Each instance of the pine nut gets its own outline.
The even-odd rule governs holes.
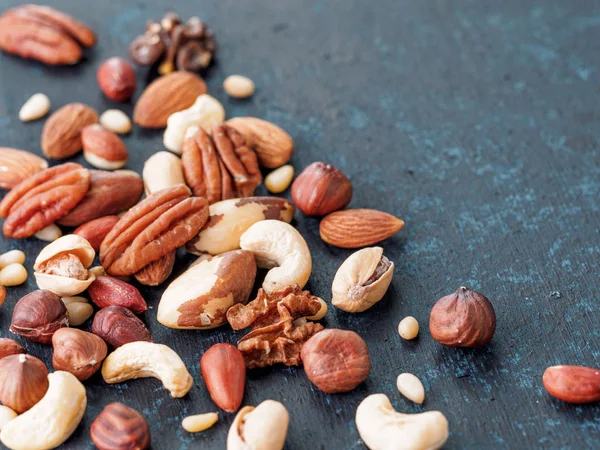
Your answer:
[[[187,431],[193,433],[203,431],[213,426],[217,422],[218,418],[218,413],[208,413],[190,416],[183,419],[182,423],[182,427]]]
[[[294,167],[291,165],[285,165],[268,174],[265,179],[265,185],[270,192],[275,193],[280,193],[286,190],[290,185],[294,175]]]
[[[25,282],[28,276],[27,272],[24,266],[20,264],[16,263],[12,263],[3,268],[0,272],[0,285],[7,286],[16,286],[21,284]]]
[[[32,121],[43,117],[47,114],[51,107],[50,100],[45,94],[41,93],[35,94],[24,103],[19,112],[19,119],[24,122]]]
[[[0,270],[5,267],[13,263],[24,264],[26,258],[24,253],[20,250],[12,250],[0,255]]]
[[[131,121],[127,115],[123,112],[119,110],[114,109],[110,109],[101,114],[99,121],[102,126],[107,129],[115,133],[120,134],[128,134],[131,130]]]
[[[397,387],[400,393],[410,400],[416,403],[421,404],[423,403],[425,394],[423,385],[419,379],[415,375],[408,373],[403,373],[398,376],[397,381]]]
[[[106,276],[106,273],[103,267],[101,266],[95,266],[88,270],[91,273],[97,277],[100,276]]]
[[[6,406],[2,405],[0,405],[0,431],[5,424],[9,422],[9,421],[17,417],[17,413],[10,408]]]
[[[87,299],[85,297],[79,296],[71,296],[67,297],[62,297],[61,299],[66,306],[70,304],[77,303],[89,303]]]
[[[410,340],[414,339],[418,335],[419,329],[419,323],[415,318],[411,316],[407,316],[399,323],[398,328],[398,333],[403,339]]]
[[[249,97],[254,93],[255,89],[255,84],[251,79],[244,76],[238,75],[230,75],[224,80],[223,87],[226,93],[232,97],[241,99]]]
[[[89,303],[77,302],[66,304],[69,316],[69,326],[80,326],[92,316],[93,312],[93,307]]]
[[[52,242],[61,237],[62,236],[62,232],[58,226],[54,224],[52,224],[35,233],[35,237],[38,239],[43,241]]]
[[[324,300],[319,297],[317,297],[321,304],[321,307],[319,311],[313,316],[306,317],[306,319],[313,321],[317,321],[322,319],[326,314],[328,310],[328,308],[327,304]]]

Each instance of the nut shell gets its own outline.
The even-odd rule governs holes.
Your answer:
[[[105,61],[99,68],[97,72],[97,81],[100,88],[105,95],[110,99],[119,102],[125,102],[129,100],[135,91],[136,85],[136,75],[134,70],[130,63],[122,58],[114,57]]]
[[[142,450],[149,448],[151,440],[151,432],[146,420],[139,412],[120,403],[115,402],[108,404],[92,423],[90,431],[90,436],[96,447],[100,450],[127,450],[131,449]]]
[[[331,394],[351,391],[367,379],[370,369],[370,360],[366,343],[358,334],[352,331],[335,329],[326,329],[311,337],[302,347],[301,356],[306,374],[312,383],[316,385],[321,391]]]
[[[243,399],[245,386],[246,368],[244,357],[240,351],[233,345],[220,343],[214,345],[207,350],[201,358],[200,363],[201,372],[210,395],[213,400],[218,407],[230,413],[237,411],[240,407]]]
[[[36,290],[26,295],[20,299],[14,307],[10,329],[12,333],[19,335],[33,342],[44,344],[50,344],[54,332],[61,328],[68,326],[68,313],[66,307],[59,296],[47,290]]]
[[[15,354],[4,358],[0,360],[0,401],[4,405],[9,407],[17,413],[21,414],[33,407],[45,394],[49,386],[47,369],[43,362],[37,358],[30,355],[20,354]]]
[[[102,339],[94,334],[72,328],[63,328],[54,333],[52,338],[53,352],[52,364],[55,370],[60,370],[69,372],[76,376],[80,381],[85,380],[94,374],[100,367],[102,362],[107,354],[107,345]]]
[[[110,345],[116,348],[131,342],[143,341],[152,342],[152,337],[149,331],[143,322],[133,314],[130,310],[120,306],[109,306],[98,311],[94,317],[92,328],[92,332],[103,339]]]
[[[346,175],[334,166],[320,162],[314,162],[308,166],[301,172],[293,183],[291,192],[293,201],[300,210],[309,216],[323,216],[335,211],[342,209],[349,204],[352,198],[353,189],[352,184]]]
[[[480,347],[487,344],[493,337],[496,326],[496,315],[492,304],[486,297],[465,287],[460,287],[456,292],[440,299],[434,306],[431,312],[429,325],[431,336],[441,344],[452,347]]]

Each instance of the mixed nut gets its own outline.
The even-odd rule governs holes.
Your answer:
[[[35,259],[34,274],[39,289],[24,296],[14,305],[10,331],[32,342],[52,345],[54,373],[49,375],[45,364],[12,339],[0,338],[0,440],[9,448],[51,449],[61,444],[75,431],[85,413],[87,401],[84,381],[99,371],[106,384],[147,377],[158,378],[174,398],[184,397],[195,383],[179,355],[167,345],[156,343],[140,316],[149,309],[140,291],[121,277],[134,277],[141,285],[159,286],[171,277],[180,246],[200,257],[165,288],[157,310],[157,321],[168,328],[202,330],[229,324],[233,330],[251,329],[236,344],[216,343],[200,357],[200,371],[214,404],[227,413],[238,412],[228,434],[227,449],[283,449],[290,417],[284,405],[272,400],[243,408],[247,369],[283,364],[289,366],[303,365],[308,378],[322,393],[333,394],[352,391],[369,377],[371,362],[366,342],[353,330],[327,329],[318,322],[327,315],[328,303],[305,289],[314,265],[311,252],[303,236],[291,225],[296,207],[306,215],[320,217],[320,236],[325,243],[347,249],[361,248],[344,261],[333,278],[331,304],[342,311],[359,314],[382,300],[391,284],[395,265],[376,244],[399,232],[405,223],[391,214],[371,209],[345,209],[353,195],[351,179],[334,166],[317,161],[304,169],[292,183],[292,203],[280,197],[254,197],[254,190],[263,182],[261,167],[274,170],[264,180],[269,191],[277,195],[291,186],[295,167],[288,164],[294,149],[293,138],[277,125],[251,116],[226,119],[221,102],[207,94],[206,82],[195,74],[213,62],[217,44],[211,30],[196,16],[185,22],[170,12],[159,22],[151,22],[130,47],[131,58],[139,65],[158,65],[159,77],[145,89],[135,106],[133,122],[141,127],[164,128],[164,150],[147,159],[142,175],[122,169],[128,161],[127,147],[118,135],[130,132],[131,120],[119,110],[107,110],[99,117],[95,109],[80,103],[65,104],[46,120],[40,144],[46,158],[64,160],[83,150],[84,159],[99,171],[69,161],[49,168],[46,160],[23,150],[0,147],[0,188],[10,189],[0,203],[4,236],[16,239],[34,236],[50,242]],[[7,10],[0,18],[0,50],[49,64],[74,64],[82,58],[82,48],[95,44],[94,32],[75,18],[48,7],[28,5]],[[397,413],[384,393],[365,397],[356,411],[357,430],[370,449],[390,448],[386,443],[402,441],[408,449],[440,448],[448,437],[448,420],[438,411],[409,415]],[[483,295],[463,287],[436,302],[428,322],[431,336],[446,347],[480,347],[491,342],[497,321],[492,303]],[[110,403],[92,423],[90,437],[99,449],[150,447],[150,427],[140,413],[121,403]],[[574,404],[600,400],[600,371],[583,367],[559,366],[549,368],[542,379],[545,387],[553,396]],[[99,89],[112,101],[127,102],[135,92],[137,81],[134,68],[123,58],[110,58],[97,71]],[[24,252],[13,250],[0,256],[0,307],[6,296],[5,286],[21,285],[27,278]],[[416,376],[403,372],[396,381],[400,393],[418,404],[424,402],[425,388]],[[21,121],[38,120],[50,111],[50,98],[36,93],[19,111]],[[223,89],[234,98],[248,98],[256,89],[251,79],[237,75],[226,78]],[[203,431],[217,423],[217,412],[186,417],[181,425],[189,432]],[[397,327],[402,339],[414,339],[420,330],[417,320],[408,316]],[[255,299],[250,299],[259,268],[268,270]],[[90,333],[77,328],[93,317]],[[57,225],[76,228],[65,236]],[[102,265],[91,268],[97,254]]]

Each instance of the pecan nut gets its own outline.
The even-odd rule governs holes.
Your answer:
[[[6,218],[3,227],[4,235],[11,238],[23,238],[32,236],[40,230],[62,218],[78,204],[84,197],[90,185],[90,171],[75,163],[66,163],[39,172],[27,178],[12,189],[0,203],[0,217]]]
[[[190,189],[183,185],[178,185],[160,191],[149,197],[128,211],[112,229],[101,244],[100,257],[103,266],[109,275],[117,276],[130,275],[140,271],[150,264],[162,258],[194,237],[206,222],[209,214],[208,203],[205,198],[197,197],[190,197]]]
[[[121,170],[111,172],[96,170],[90,170],[91,177],[89,189],[80,203],[66,215],[58,221],[58,225],[76,227],[93,220],[104,216],[117,214],[127,210],[137,203],[143,193],[143,183],[141,177],[133,171]]]
[[[195,195],[207,198],[210,204],[226,199],[248,197],[252,196],[256,187],[262,182],[262,177],[255,152],[246,146],[244,137],[232,128],[218,124],[213,130],[213,141],[201,127],[196,134],[184,142],[182,152],[182,160],[185,179]]]
[[[323,329],[322,325],[312,322],[294,324],[294,320],[314,315],[320,310],[321,304],[318,298],[294,285],[266,295],[264,289],[259,289],[257,298],[246,305],[240,304],[233,305],[227,312],[227,319],[234,330],[251,327],[251,332],[238,341],[238,348],[244,356],[248,368],[269,366],[278,363],[282,363],[288,366],[301,364],[301,353],[302,345],[311,337]]]

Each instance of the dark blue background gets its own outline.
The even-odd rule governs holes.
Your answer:
[[[570,406],[549,397],[540,380],[545,367],[560,363],[599,366],[600,185],[599,114],[600,3],[591,1],[481,1],[223,0],[157,2],[52,0],[47,3],[88,22],[98,32],[99,42],[84,62],[74,67],[52,68],[0,54],[0,145],[40,152],[39,139],[44,120],[23,125],[16,117],[21,104],[35,92],[45,92],[53,101],[53,110],[69,102],[81,101],[101,110],[117,106],[101,96],[95,81],[96,68],[109,56],[126,56],[128,43],[143,30],[146,20],[159,18],[171,6],[184,17],[200,14],[215,31],[220,45],[218,65],[206,76],[211,94],[222,100],[229,116],[250,115],[268,119],[284,127],[295,138],[296,150],[292,162],[298,171],[316,159],[334,164],[348,174],[356,187],[352,207],[371,207],[393,213],[406,221],[406,228],[382,245],[397,267],[392,286],[383,301],[363,314],[352,315],[331,308],[326,325],[357,330],[368,343],[373,365],[368,381],[350,394],[330,396],[315,390],[301,369],[277,367],[249,374],[245,403],[255,405],[268,397],[284,402],[291,416],[286,449],[363,449],[354,421],[355,406],[369,393],[385,392],[399,411],[411,413],[439,409],[448,417],[451,433],[447,448],[598,448],[600,440],[600,406]],[[223,448],[232,415],[222,413],[219,423],[207,432],[190,436],[179,425],[185,415],[216,410],[199,375],[198,357],[214,342],[234,342],[242,335],[225,328],[207,332],[169,330],[158,324],[154,315],[162,289],[141,290],[152,307],[144,317],[157,342],[168,344],[181,355],[197,383],[186,398],[174,401],[157,380],[138,380],[107,387],[98,375],[87,382],[89,405],[83,421],[66,448],[93,448],[88,436],[90,423],[108,402],[121,400],[147,416],[156,449]],[[492,343],[480,351],[443,348],[428,335],[428,313],[436,300],[463,283],[487,295],[495,306],[499,324]],[[318,221],[296,213],[297,227],[308,241],[315,262],[308,288],[329,301],[331,282],[339,264],[352,252],[326,246],[318,236]],[[136,129],[125,139],[131,158],[127,167],[140,172],[146,157],[162,149],[162,133]],[[230,100],[220,87],[225,75],[243,73],[256,81],[257,93],[250,102]],[[397,374],[411,371],[424,381],[427,399],[421,408],[402,398],[394,386]],[[0,314],[1,335],[7,337],[13,303],[35,287],[32,275],[27,286],[11,288]],[[35,240],[16,241],[0,238],[0,251],[25,248],[29,272],[43,243]],[[396,332],[397,323],[406,315],[413,315],[421,322],[421,335],[415,342],[403,342]],[[50,363],[51,348],[25,342],[30,352]],[[181,272],[192,259],[181,254],[175,271]],[[140,82],[146,79],[147,69],[138,69]],[[20,2],[0,0],[3,8]],[[131,114],[132,104],[121,107]]]

